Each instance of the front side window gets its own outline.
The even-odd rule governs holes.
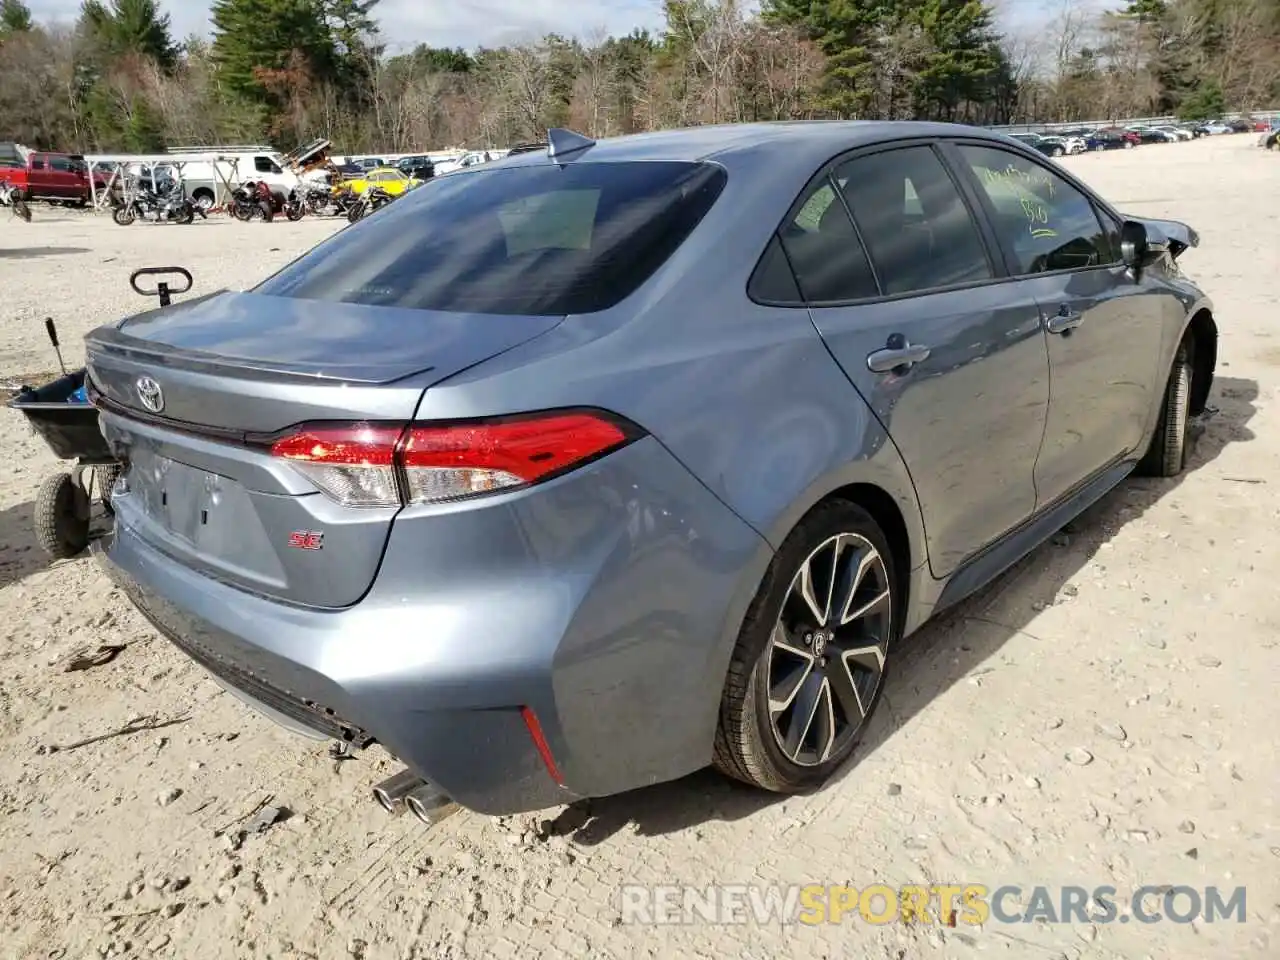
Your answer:
[[[650,162],[580,163],[485,170],[443,179],[430,190],[413,191],[375,216],[326,240],[256,288],[258,294],[426,310],[547,316],[598,311],[620,302],[653,274],[681,245],[718,198],[727,179],[723,167],[705,162]]]
[[[925,145],[886,151],[850,160],[837,169],[836,178],[853,214],[885,295],[904,294],[990,279],[993,274],[979,229],[956,186],[932,148]]]
[[[994,208],[996,229],[1001,243],[1014,257],[1016,273],[1023,275],[1060,270],[1082,269],[1118,262],[1118,245],[1115,251],[1089,199],[1057,174],[1036,162],[1017,154],[996,148],[963,145],[959,149]]]

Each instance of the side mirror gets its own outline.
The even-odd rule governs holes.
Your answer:
[[[1162,234],[1137,221],[1125,221],[1121,228],[1120,241],[1122,262],[1130,268],[1139,269],[1153,262],[1169,251],[1169,242]]]
[[[1125,221],[1121,228],[1120,236],[1121,258],[1123,263],[1128,267],[1136,269],[1141,267],[1144,261],[1148,244],[1147,230],[1143,224],[1133,221]]]

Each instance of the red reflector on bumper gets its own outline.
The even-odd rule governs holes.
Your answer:
[[[528,729],[532,740],[540,755],[551,777],[558,785],[563,786],[564,782],[561,774],[544,736],[540,723],[531,708],[524,706],[521,710],[521,714]]]

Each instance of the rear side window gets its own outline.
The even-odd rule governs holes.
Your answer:
[[[848,202],[886,295],[902,294],[988,279],[994,276],[979,229],[953,181],[930,146],[917,146],[892,150],[853,159],[837,169],[836,178]]]
[[[723,168],[711,163],[667,162],[579,163],[491,169],[441,178],[329,239],[256,288],[259,293],[304,299],[443,311],[536,315],[559,315],[603,310],[621,301],[643,283],[675,252],[715,202],[727,180]]]
[[[759,302],[777,305],[803,305],[803,301],[794,276],[782,248],[779,236],[775,236],[771,241],[752,276],[748,288],[748,293],[751,298]]]
[[[804,299],[812,304],[830,303],[878,296],[879,292],[865,254],[846,210],[830,181],[824,179],[810,189],[794,217],[780,228],[779,236]]]

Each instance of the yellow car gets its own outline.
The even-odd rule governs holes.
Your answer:
[[[423,181],[407,176],[395,167],[381,167],[372,169],[361,176],[346,180],[340,185],[350,189],[358,195],[364,193],[370,186],[377,186],[394,196],[399,196],[423,182]]]

